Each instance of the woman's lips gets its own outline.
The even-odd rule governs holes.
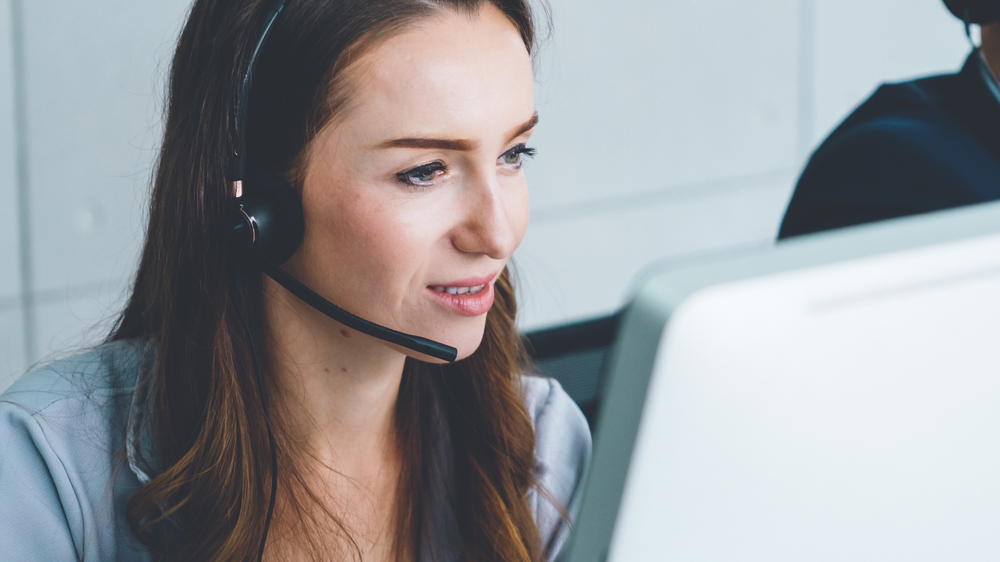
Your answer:
[[[489,311],[493,303],[494,297],[493,280],[497,275],[468,279],[450,283],[446,285],[433,285],[426,287],[436,299],[450,309],[459,314],[472,317],[482,315]]]

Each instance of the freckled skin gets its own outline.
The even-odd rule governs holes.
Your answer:
[[[523,237],[528,223],[528,194],[523,172],[497,162],[506,151],[530,138],[531,130],[511,138],[534,114],[531,61],[517,30],[493,6],[486,6],[476,18],[454,13],[441,14],[385,41],[347,69],[357,92],[346,105],[348,109],[314,139],[308,148],[302,197],[305,222],[304,242],[285,267],[307,285],[347,310],[390,328],[434,339],[458,348],[460,359],[472,353],[481,341],[486,315],[466,318],[443,306],[429,292],[429,287],[500,272]],[[382,148],[384,141],[401,138],[463,139],[474,142],[474,150]],[[396,175],[430,162],[442,162],[448,169],[431,187],[416,188],[401,183]],[[315,314],[293,302],[304,318]]]

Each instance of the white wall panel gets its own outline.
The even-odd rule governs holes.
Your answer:
[[[37,361],[46,362],[75,353],[88,346],[100,343],[106,336],[125,303],[124,283],[105,283],[83,295],[72,290],[61,297],[51,296],[35,307],[37,338],[35,346],[37,357],[29,358],[33,362]]]
[[[25,371],[27,366],[25,354],[25,347],[21,308],[14,308],[0,311],[0,393]]]
[[[798,0],[761,0],[754,2],[552,0],[554,37],[542,47],[535,98],[541,121],[534,140],[540,155],[530,168],[533,208],[540,209],[621,194],[649,192],[669,187],[796,166],[798,43]]]
[[[169,60],[189,0],[108,0],[99,2],[74,0],[32,0],[24,2],[30,159],[31,241],[33,250],[35,290],[44,291],[98,282],[129,273],[134,267],[144,226],[143,217],[150,172],[160,133],[160,115]]]
[[[815,0],[815,58],[814,65],[815,119],[811,127],[813,145],[817,144],[856,106],[869,96],[882,82],[894,82],[931,74],[958,71],[970,49],[961,21],[953,17],[940,0]]]
[[[599,212],[573,217],[536,214],[521,247],[514,256],[520,315],[518,324],[524,329],[536,328],[613,312],[623,304],[630,283],[639,272],[655,260],[673,258],[730,247],[773,242],[795,175],[793,169],[782,172],[765,174],[736,183],[707,184],[693,189],[646,198],[645,204],[617,206],[611,201]]]
[[[17,295],[20,290],[20,246],[16,168],[17,140],[15,135],[14,64],[14,53],[12,9],[10,0],[0,0],[0,299]]]

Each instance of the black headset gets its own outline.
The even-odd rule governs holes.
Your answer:
[[[261,166],[247,165],[246,146],[249,102],[255,68],[263,46],[287,0],[275,0],[266,15],[241,81],[236,109],[236,140],[233,153],[232,187],[236,203],[232,232],[235,244],[241,255],[233,279],[234,298],[238,298],[242,263],[245,257],[271,278],[304,302],[336,321],[365,334],[449,362],[456,361],[457,352],[455,348],[421,337],[407,334],[381,326],[352,314],[331,303],[304,285],[278,266],[292,256],[303,240],[304,222],[301,202],[294,189],[275,171]],[[258,553],[258,561],[262,560],[276,499],[278,465],[275,440],[272,429],[268,402],[257,350],[250,327],[239,304],[235,309],[244,326],[250,345],[270,447],[271,485],[269,505]]]
[[[297,297],[322,313],[348,327],[371,336],[429,356],[451,362],[456,360],[457,350],[450,346],[421,337],[407,334],[381,326],[352,314],[328,301],[304,285],[278,266],[292,256],[302,241],[304,230],[304,222],[300,198],[294,190],[277,172],[253,164],[247,165],[246,142],[249,101],[254,73],[259,55],[276,19],[284,7],[286,0],[276,0],[268,11],[241,82],[236,117],[236,143],[234,149],[233,189],[237,205],[233,228],[234,235],[249,259],[267,275]]]

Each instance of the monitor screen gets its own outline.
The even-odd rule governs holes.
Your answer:
[[[596,434],[594,464],[568,560],[923,560],[1000,558],[1000,446],[1000,216],[1000,206],[987,206],[813,237],[772,248],[667,267],[647,276],[626,312],[612,361],[609,393]]]

